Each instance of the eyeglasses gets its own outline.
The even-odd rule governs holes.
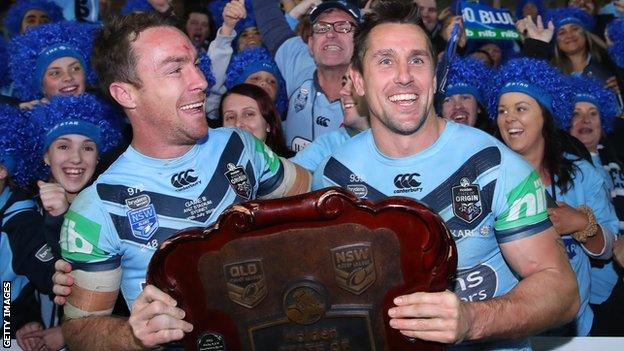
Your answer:
[[[330,22],[316,21],[312,26],[312,31],[319,34],[326,33],[333,27],[334,31],[338,33],[350,33],[355,29],[357,25],[350,21],[339,21],[331,23]]]

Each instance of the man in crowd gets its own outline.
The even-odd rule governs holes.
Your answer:
[[[67,320],[63,325],[63,333],[69,347],[76,350],[122,350],[148,348],[168,341],[189,329],[188,323],[170,324],[168,330],[148,338],[137,339],[134,335],[144,335],[144,331],[163,327],[162,322],[168,312],[178,316],[181,311],[169,300],[156,299],[151,286],[143,289],[148,262],[158,245],[179,230],[193,226],[205,226],[213,222],[222,211],[232,204],[260,197],[282,197],[307,191],[309,187],[309,174],[297,166],[276,156],[261,142],[248,133],[235,129],[208,130],[204,108],[206,80],[197,66],[197,52],[189,38],[166,18],[156,13],[133,13],[126,16],[114,18],[104,26],[101,36],[96,40],[92,61],[98,73],[101,90],[124,109],[132,125],[133,137],[131,145],[97,181],[78,195],[65,217],[61,235],[62,254],[73,266],[72,278],[66,282],[74,284],[64,309]],[[131,319],[141,326],[133,333],[127,319],[110,317],[120,286],[128,306],[133,306]],[[93,338],[93,331],[106,331]]]
[[[273,56],[285,80],[289,103],[288,113],[284,125],[287,146],[294,151],[300,151],[319,136],[339,128],[343,120],[340,102],[340,93],[342,78],[347,70],[353,50],[353,32],[360,20],[360,10],[356,5],[344,0],[333,0],[324,2],[311,11],[312,33],[307,45],[291,30],[274,0],[253,0],[254,10],[263,41]]]
[[[356,92],[366,97],[369,106],[371,130],[362,132],[348,141],[315,171],[314,188],[339,185],[349,189],[350,184],[368,189],[363,196],[374,201],[393,195],[408,196],[422,201],[442,216],[457,244],[459,256],[455,292],[418,293],[397,297],[389,310],[390,325],[408,337],[452,344],[475,340],[474,349],[520,349],[531,348],[526,337],[569,321],[574,317],[579,305],[578,289],[561,241],[548,219],[545,203],[544,185],[530,165],[504,147],[496,139],[468,127],[446,121],[436,116],[433,104],[436,82],[435,74],[436,62],[431,42],[422,28],[416,7],[406,2],[390,1],[379,3],[356,31],[351,73]]]

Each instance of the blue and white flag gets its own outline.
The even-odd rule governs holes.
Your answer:
[[[508,9],[498,9],[482,4],[470,1],[461,1],[461,9],[466,35],[468,39],[496,40],[519,40],[520,36],[515,27],[514,19]]]

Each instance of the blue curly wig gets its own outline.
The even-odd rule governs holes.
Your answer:
[[[555,27],[555,37],[560,27],[566,24],[573,23],[580,26],[586,30],[590,32],[594,29],[595,25],[595,20],[591,15],[584,11],[576,7],[568,6],[568,7],[551,10],[547,11],[545,22],[546,23],[551,20]]]
[[[568,76],[569,89],[575,93],[573,100],[574,104],[578,102],[587,102],[592,104],[599,110],[601,123],[603,129],[608,132],[612,131],[616,118],[620,115],[620,110],[616,95],[611,89],[605,89],[600,81],[594,78],[588,77],[582,77]],[[562,121],[555,115],[555,121],[558,127],[565,130],[569,130],[571,126],[571,121]],[[574,105],[571,107],[574,109]]]
[[[37,75],[38,60],[42,53],[56,45],[65,44],[80,55],[82,60],[85,64],[86,80],[86,85],[94,85],[96,81],[96,75],[90,64],[90,57],[95,36],[100,29],[98,25],[87,23],[71,21],[65,21],[42,25],[27,31],[24,35],[14,37],[7,48],[11,52],[9,64],[10,74],[13,81],[16,96],[23,101],[43,98],[43,87],[39,83],[43,78],[43,74]]]
[[[212,71],[212,66],[211,61],[207,53],[205,53],[200,56],[199,61],[199,67],[200,69],[203,73],[208,83],[208,85],[207,90],[208,90],[213,86],[215,85],[216,81],[216,80]]]
[[[0,88],[6,86],[10,85],[10,78],[9,71],[8,67],[9,59],[6,42],[0,37]]]
[[[120,11],[121,15],[125,15],[134,12],[151,12],[156,11],[150,3],[146,0],[127,0],[123,6]]]
[[[619,67],[624,69],[624,19],[618,19],[611,21],[607,27],[608,34],[610,39],[613,43],[608,49],[610,57],[615,64]]]
[[[3,23],[8,30],[10,38],[20,34],[23,18],[29,10],[40,10],[48,14],[51,22],[55,22],[63,20],[63,16],[62,9],[53,2],[44,0],[17,0],[15,4],[11,6],[6,15]]]
[[[487,97],[487,108],[491,119],[496,120],[498,113],[498,104],[501,95],[507,92],[522,92],[537,100],[543,107],[550,111],[554,119],[559,121],[563,125],[569,125],[572,116],[574,92],[570,89],[566,79],[560,72],[546,61],[528,58],[517,58],[509,61],[498,69],[488,82]]]
[[[491,73],[491,69],[485,65],[482,61],[469,57],[463,58],[456,56],[451,60],[446,89],[445,97],[460,94],[468,93],[474,96],[480,104],[485,105],[485,91],[488,87],[486,83]]]
[[[17,107],[5,104],[0,104],[0,163],[6,167],[11,177],[20,187],[25,188],[30,185],[35,178],[35,172],[32,171],[39,165],[38,160],[32,155],[35,154],[34,140],[36,140],[36,133],[37,127],[35,123],[25,117]]]
[[[252,74],[261,71],[265,71],[270,73],[277,79],[277,95],[275,103],[276,109],[281,113],[285,112],[288,105],[288,101],[285,84],[284,80],[275,62],[266,48],[259,46],[253,46],[245,49],[236,55],[232,57],[226,73],[226,77],[225,84],[228,89],[238,84],[244,83],[247,78]]]
[[[543,1],[541,0],[521,0],[517,2],[517,3],[515,11],[515,15],[517,20],[524,18],[522,15],[524,6],[530,3],[534,4],[537,8],[538,12],[538,15],[544,16],[546,12],[546,8]]]
[[[257,27],[255,16],[252,5],[252,1],[245,1],[245,8],[248,15],[243,19],[238,21],[234,29],[235,29],[237,36],[232,42],[235,53],[237,50],[237,43],[241,33],[246,29],[252,27]],[[208,4],[208,9],[212,16],[213,23],[217,29],[221,27],[223,23],[223,19],[222,14],[226,4],[230,2],[226,0],[214,0]]]

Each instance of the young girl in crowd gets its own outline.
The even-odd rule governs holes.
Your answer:
[[[222,117],[224,127],[236,127],[246,130],[251,133],[257,138],[263,141],[278,155],[284,157],[292,156],[292,154],[286,147],[282,130],[280,116],[275,107],[272,100],[266,92],[261,88],[255,85],[243,83],[232,87],[223,96],[219,110]]]
[[[570,325],[552,332],[556,335],[587,336],[592,326],[593,314],[589,306],[590,290],[590,268],[589,257],[606,260],[611,258],[613,244],[618,228],[618,221],[608,195],[603,177],[589,162],[582,157],[586,150],[566,134],[556,129],[555,121],[569,121],[572,113],[572,93],[562,76],[545,61],[524,58],[512,60],[500,68],[490,81],[491,88],[488,100],[488,111],[498,126],[497,134],[510,148],[524,157],[537,171],[551,201],[537,199],[536,206],[548,206],[548,213],[554,227],[563,239],[572,267],[576,274],[580,292],[581,304],[576,320]]]
[[[29,108],[56,95],[77,96],[85,92],[87,85],[94,85],[96,78],[90,64],[90,56],[93,42],[97,29],[97,25],[67,21],[38,26],[22,35],[14,38],[9,45],[8,50],[11,54],[9,64],[11,77],[14,83],[14,94],[19,100],[24,102],[20,107]]]
[[[37,105],[25,115],[38,127],[37,136],[34,140],[34,150],[41,160],[40,166],[33,169],[33,173],[38,178],[39,198],[43,209],[44,221],[41,232],[51,247],[56,257],[60,257],[59,235],[63,221],[63,216],[76,195],[92,181],[98,160],[100,154],[113,149],[121,140],[121,116],[119,111],[90,94],[84,94],[78,97],[69,97],[59,96],[51,98],[49,103]],[[27,326],[25,331],[20,337],[21,343],[34,342],[38,343],[57,342],[47,346],[56,351],[64,344],[59,327],[44,329],[43,325],[36,322]]]

